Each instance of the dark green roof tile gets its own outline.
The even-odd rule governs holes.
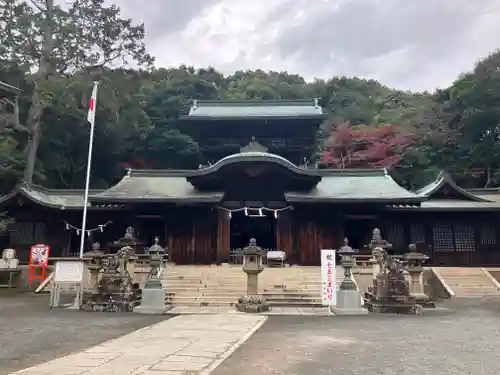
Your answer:
[[[311,201],[316,202],[350,202],[354,203],[371,202],[421,202],[425,199],[405,189],[399,185],[383,170],[362,171],[356,170],[322,170],[323,178],[312,191],[304,192],[289,192],[285,194],[288,201],[293,202]]]
[[[206,119],[259,118],[286,118],[290,117],[299,118],[303,117],[308,118],[324,118],[323,109],[313,100],[279,101],[245,100],[235,100],[233,101],[194,101],[188,115],[183,117],[183,119]]]
[[[83,207],[84,203],[84,191],[75,189],[49,189],[34,185],[30,187],[23,185],[19,186],[10,193],[0,198],[0,203],[4,202],[16,196],[20,195],[38,204],[52,208],[63,209],[79,209]],[[88,194],[98,194],[104,190],[90,190]]]
[[[219,202],[224,193],[216,192],[201,192],[196,189],[187,181],[186,177],[180,175],[180,173],[162,173],[159,171],[151,174],[132,171],[123,178],[118,184],[99,194],[95,194],[90,198],[91,202],[123,202],[144,201],[179,202],[195,202],[202,203]]]
[[[464,189],[458,186],[452,178],[449,173],[443,171],[439,173],[437,179],[416,191],[417,194],[423,196],[430,198],[436,193],[446,186],[447,186],[457,194],[458,196],[462,197],[466,200],[478,202],[486,202],[489,200],[482,197]]]
[[[423,211],[500,211],[500,202],[486,202],[468,201],[453,199],[442,199],[438,200],[436,199],[422,202],[420,207],[413,207],[406,205],[392,205],[387,208],[394,210],[413,210],[417,209]]]

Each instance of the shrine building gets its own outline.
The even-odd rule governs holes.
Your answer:
[[[289,264],[316,265],[320,264],[320,249],[336,249],[342,246],[344,237],[349,239],[351,246],[366,252],[373,228],[380,228],[384,239],[393,244],[394,253],[404,253],[410,243],[416,244],[419,251],[428,255],[434,265],[464,266],[500,264],[499,244],[500,192],[496,189],[466,190],[460,187],[445,173],[440,174],[435,181],[416,191],[410,191],[399,185],[386,170],[346,169],[318,169],[308,161],[316,150],[316,136],[325,116],[317,101],[253,101],[194,101],[189,113],[182,118],[186,131],[198,142],[205,161],[197,170],[130,170],[115,186],[103,191],[91,190],[89,199],[87,243],[89,251],[93,242],[100,242],[103,249],[123,235],[127,227],[133,226],[136,236],[149,246],[158,235],[160,244],[168,248],[170,260],[179,264],[212,264],[233,263],[234,250],[243,248],[253,236],[262,248],[285,251]],[[16,220],[11,230],[0,238],[0,246],[15,248],[21,261],[27,261],[29,246],[43,242],[51,247],[51,257],[78,256],[80,230],[83,202],[83,190],[55,190],[21,184],[11,193],[0,198],[1,209]]]

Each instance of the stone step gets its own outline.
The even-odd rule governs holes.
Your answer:
[[[221,285],[246,285],[246,280],[238,281],[230,280],[225,282],[223,281],[205,280],[201,279],[196,282],[194,280],[192,281],[182,282],[182,280],[162,280],[162,283],[166,285],[197,285],[195,284],[212,285],[218,286]]]
[[[175,307],[201,307],[199,308],[206,307],[225,307],[229,308],[234,306],[236,304],[234,303],[229,303],[221,302],[223,303],[215,302],[207,302],[191,301],[187,301],[179,303],[172,304],[168,301],[166,301],[167,306],[169,304]]]
[[[210,292],[204,291],[194,292],[188,291],[190,292],[166,292],[166,295],[174,297],[216,297],[218,298],[219,296],[226,297],[238,298],[246,294],[245,293],[244,291],[236,292],[226,292],[208,291]]]
[[[226,287],[222,288],[206,287],[195,288],[183,287],[171,288],[173,287],[165,287],[163,288],[165,292],[178,292],[193,293],[200,292],[204,291],[209,292],[230,293],[246,291],[246,288],[242,287],[236,288],[230,288]]]
[[[305,301],[272,301],[274,302],[269,302],[270,306],[273,307],[298,307],[296,308],[303,307],[322,307],[322,305],[321,301],[314,302],[312,301],[309,302]]]
[[[492,284],[472,284],[462,283],[460,284],[448,283],[449,286],[452,286],[460,288],[482,289],[486,289],[499,290]]]
[[[288,302],[321,302],[321,298],[317,296],[280,296],[277,295],[273,296],[265,296],[267,300],[271,303],[272,302],[277,302],[281,303]]]

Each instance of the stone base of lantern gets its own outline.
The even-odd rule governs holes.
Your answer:
[[[436,306],[434,302],[430,300],[430,297],[424,293],[411,293],[411,296],[415,298],[418,304],[425,308],[435,308]]]
[[[239,298],[237,303],[235,306],[238,311],[248,313],[260,313],[270,311],[271,309],[270,305],[265,297],[258,295],[250,295]]]
[[[337,305],[330,308],[330,312],[335,315],[363,315],[368,314],[368,310],[362,307],[361,301],[361,297],[360,293],[356,290],[338,290],[337,293]]]
[[[142,292],[141,300],[141,304],[133,309],[134,313],[154,315],[163,315],[173,307],[165,305],[165,292],[161,286],[161,282],[159,283],[154,282],[154,280],[149,280],[146,285]]]

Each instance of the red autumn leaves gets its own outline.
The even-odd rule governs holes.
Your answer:
[[[348,123],[344,123],[334,128],[329,137],[320,164],[332,168],[342,169],[347,168],[365,168],[369,169],[376,168],[385,168],[390,169],[400,162],[403,156],[405,150],[412,146],[415,141],[414,135],[407,132],[400,126],[392,124],[379,125],[378,127],[355,127]]]

